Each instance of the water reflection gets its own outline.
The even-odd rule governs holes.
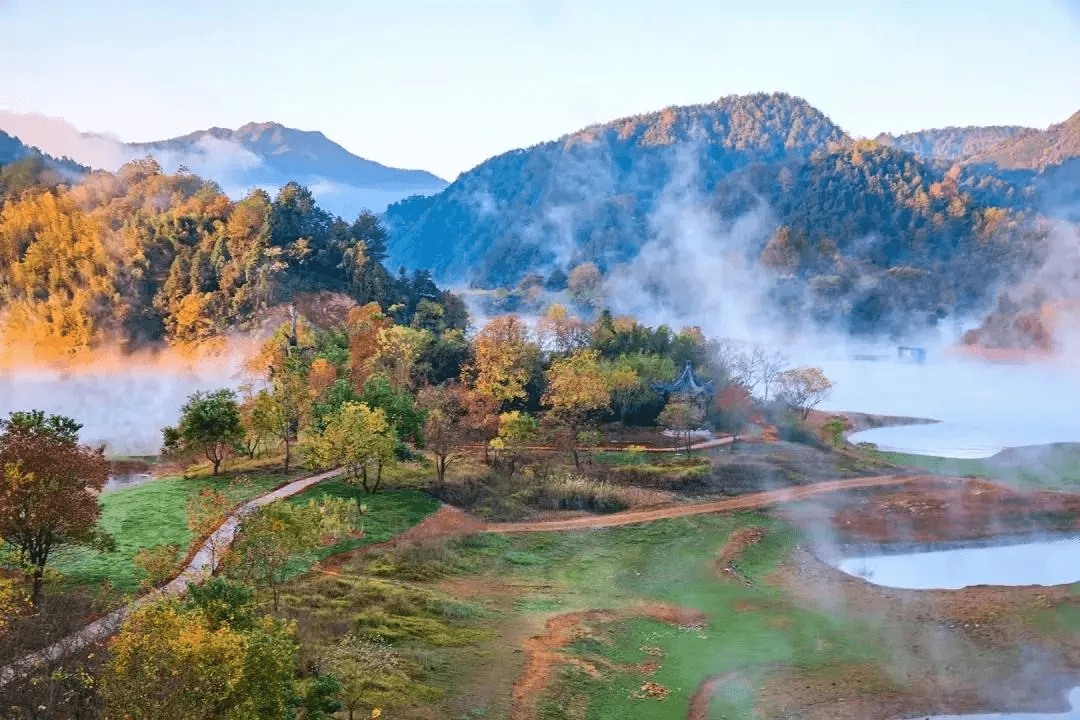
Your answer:
[[[113,490],[128,488],[148,481],[154,478],[153,474],[148,472],[143,472],[139,473],[126,473],[110,475],[104,487],[102,492],[109,492]]]
[[[979,585],[1005,585],[1009,586],[1065,584],[1080,581],[1080,566],[1076,562],[1080,547],[1080,536],[1018,544],[957,548],[893,554],[885,554],[844,558],[836,564],[841,571],[880,586],[905,589],[955,589]]]

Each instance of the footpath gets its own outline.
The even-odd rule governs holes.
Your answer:
[[[235,511],[209,536],[189,563],[177,577],[162,587],[138,598],[127,605],[93,622],[78,632],[68,636],[45,648],[0,669],[0,688],[32,671],[103,640],[116,632],[130,613],[144,604],[164,598],[183,595],[191,584],[197,584],[212,573],[211,560],[220,549],[230,545],[236,533],[241,518],[259,507],[277,500],[293,496],[322,481],[340,475],[339,469],[294,481],[245,503]]]

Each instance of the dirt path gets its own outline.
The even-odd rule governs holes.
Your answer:
[[[726,500],[641,510],[632,510],[608,515],[533,522],[482,524],[452,508],[432,516],[430,521],[388,542],[473,532],[518,533],[574,530],[618,526],[718,512],[755,508],[843,490],[910,483],[920,476],[890,475],[829,481],[806,486],[749,494]],[[295,481],[246,503],[230,516],[207,540],[179,576],[161,589],[145,595],[46,648],[0,669],[0,687],[42,666],[97,643],[115,633],[130,612],[148,602],[184,594],[189,584],[199,582],[210,574],[212,557],[232,541],[241,517],[258,507],[299,493],[317,483],[338,475],[337,470]],[[705,442],[710,446],[726,444],[730,437]]]
[[[167,597],[175,597],[185,593],[189,585],[203,580],[212,572],[211,558],[216,556],[219,565],[221,550],[231,544],[242,516],[273,501],[293,496],[322,481],[337,476],[341,471],[335,470],[294,481],[268,493],[248,501],[239,507],[205,542],[180,574],[160,589],[142,596],[125,606],[88,625],[80,631],[0,669],[0,688],[36,669],[103,640],[116,632],[129,614],[142,605]]]
[[[731,499],[650,509],[632,510],[600,516],[586,516],[563,520],[509,523],[495,523],[486,525],[483,531],[497,533],[519,533],[574,530],[618,526],[711,513],[754,508],[799,500],[816,495],[844,490],[891,485],[902,485],[918,480],[922,476],[908,475],[887,475],[820,482],[811,485],[747,494]]]

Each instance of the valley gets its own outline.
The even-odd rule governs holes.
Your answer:
[[[920,4],[511,3],[89,4],[0,1],[0,645],[0,720],[1035,720],[1080,717],[1080,353],[1080,85],[1076,3]]]

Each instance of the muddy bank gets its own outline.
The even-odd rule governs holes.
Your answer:
[[[772,674],[754,706],[761,718],[799,717],[815,720],[830,718],[877,720],[1019,710],[1031,712],[1059,712],[1067,708],[1065,697],[1080,675],[1080,638],[1074,633],[1051,633],[1038,620],[1039,613],[1063,605],[1075,606],[1078,600],[1070,586],[1040,587],[975,587],[958,590],[903,590],[879,587],[830,567],[805,549],[797,549],[768,580],[784,590],[795,605],[856,617],[879,628],[893,652],[889,658],[844,668],[823,668],[805,671],[787,667]]]
[[[1041,491],[1026,492],[977,478],[949,478],[923,475],[902,486],[866,489],[816,498],[812,501],[779,510],[781,516],[813,535],[826,536],[831,544],[844,547],[943,545],[951,542],[978,541],[987,539],[1024,538],[1080,534],[1080,495]]]
[[[924,476],[905,486],[870,488],[824,496],[776,512],[803,529],[805,539],[769,578],[794,605],[856,619],[877,629],[892,652],[882,660],[811,669],[779,668],[770,675],[754,706],[761,718],[872,720],[1006,712],[1063,712],[1069,708],[1066,696],[1080,678],[1080,635],[1050,619],[1061,609],[1080,611],[1080,599],[1071,586],[977,586],[951,590],[910,590],[880,586],[837,569],[819,557],[822,552],[880,551],[905,552],[928,548],[985,546],[1080,532],[1080,496],[1046,492],[1022,492],[979,479]]]

